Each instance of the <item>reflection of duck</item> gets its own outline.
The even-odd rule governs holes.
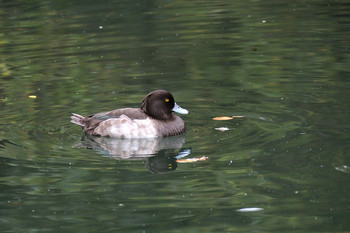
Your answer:
[[[182,147],[185,141],[184,135],[181,135],[169,137],[139,139],[135,138],[131,139],[123,139],[117,138],[99,137],[88,135],[84,135],[81,140],[76,146],[78,148],[82,147],[95,150],[107,156],[118,159],[134,160],[147,158],[146,167],[151,171],[155,173],[166,173],[175,170],[177,167],[177,159],[183,158],[190,154],[190,149],[186,149],[178,152]]]
[[[156,90],[147,95],[143,100],[140,108],[129,108],[117,109],[112,111],[99,113],[85,117],[78,114],[73,114],[71,122],[81,126],[85,133],[92,135],[122,138],[149,138],[178,135],[185,131],[185,123],[181,118],[173,113],[188,114],[187,110],[180,107],[176,104],[172,95],[168,92],[164,90]]]
[[[99,137],[88,135],[84,135],[81,141],[75,147],[83,147],[96,150],[104,154],[115,158],[126,159],[131,159],[146,158],[154,156],[161,150],[170,150],[181,149],[185,141],[185,136],[181,135],[169,137],[151,138],[124,138],[126,139],[117,138]]]

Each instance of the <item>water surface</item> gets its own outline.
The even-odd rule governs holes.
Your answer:
[[[244,2],[206,1],[193,2],[161,1],[142,2],[136,1],[86,1],[82,3],[67,1],[2,1],[0,11],[0,116],[0,232],[300,232],[348,232],[350,228],[349,175],[350,171],[349,122],[350,96],[349,73],[350,5],[343,1],[248,1]],[[88,114],[123,107],[138,107],[145,94],[156,89],[165,89],[173,93],[177,103],[192,112],[182,117],[187,125],[187,133],[179,137],[155,140],[109,140],[85,137],[79,127],[69,122],[70,113]],[[190,163],[176,163],[179,158],[199,158],[206,155],[207,160]],[[226,121],[213,121],[214,116],[243,116]]]

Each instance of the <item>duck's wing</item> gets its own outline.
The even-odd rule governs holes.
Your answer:
[[[82,127],[85,133],[93,135],[95,135],[94,129],[99,126],[101,122],[114,118],[118,118],[124,115],[126,116],[132,120],[137,119],[147,119],[148,117],[141,109],[137,108],[125,108],[121,109],[118,109],[106,112],[102,112],[90,115],[85,117],[75,113],[72,114],[71,118],[71,122],[78,125]]]

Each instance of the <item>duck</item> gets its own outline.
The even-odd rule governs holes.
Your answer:
[[[175,112],[181,114],[189,114],[188,110],[181,107],[176,103],[172,94],[165,90],[156,90],[148,94],[142,101],[140,108],[121,108],[110,111],[93,114],[88,116],[83,116],[72,112],[71,122],[82,127],[85,134],[104,137],[123,138],[152,138],[174,136],[184,133],[186,129],[183,119],[174,113]]]

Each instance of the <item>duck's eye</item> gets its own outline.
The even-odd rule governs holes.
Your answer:
[[[170,101],[167,97],[165,100],[165,102],[169,102]]]

